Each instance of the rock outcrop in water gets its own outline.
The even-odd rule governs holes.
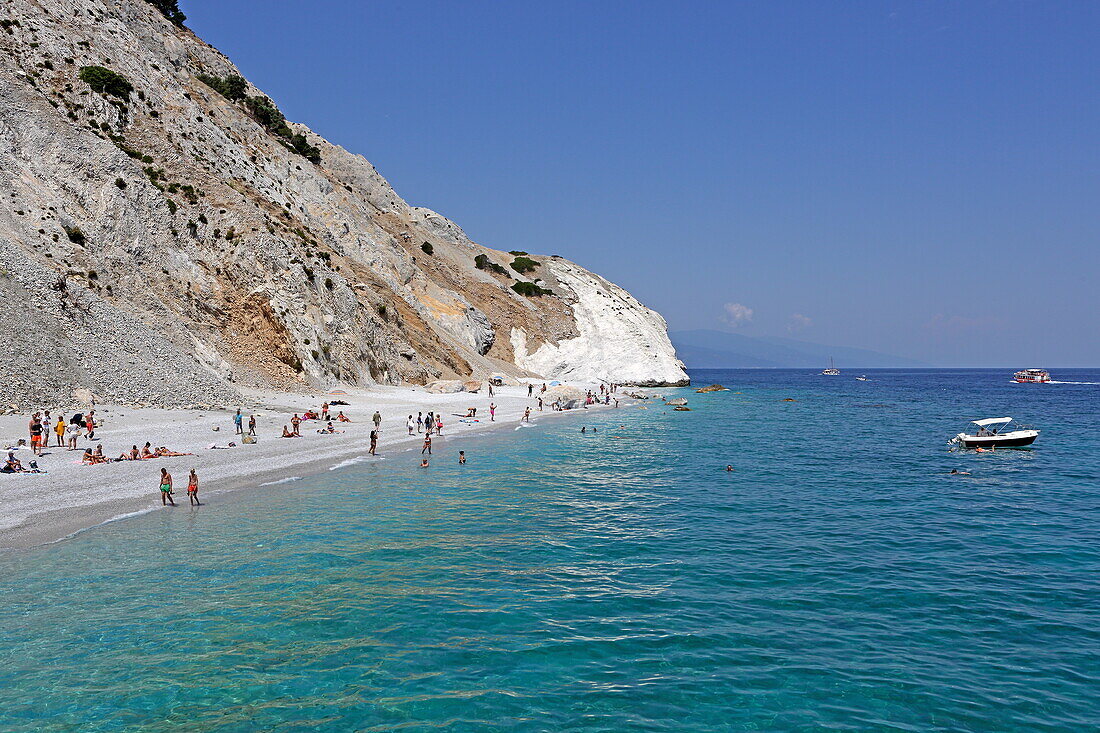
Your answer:
[[[62,402],[76,385],[107,399],[131,403],[206,404],[231,401],[239,386],[301,389],[347,384],[424,382],[494,373],[649,384],[682,384],[688,380],[666,336],[664,320],[620,288],[564,259],[505,252],[474,244],[453,221],[401,199],[369,163],[282,117],[274,103],[244,79],[228,59],[144,0],[6,0],[0,14],[0,290],[9,314],[0,330],[13,346],[1,360],[0,402]]]

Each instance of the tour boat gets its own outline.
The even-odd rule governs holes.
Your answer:
[[[841,374],[840,370],[834,366],[832,358],[830,356],[830,364],[828,368],[824,369],[821,373],[822,375],[835,376]]]
[[[1020,425],[1012,425],[1013,420],[1010,416],[1003,418],[991,418],[972,421],[977,427],[976,431],[972,433],[963,432],[956,435],[951,442],[960,444],[966,448],[1021,447],[1031,445],[1039,434],[1040,430]]]
[[[1018,371],[1014,373],[1014,380],[1018,383],[1049,383],[1051,380],[1049,373],[1043,369],[1033,368],[1029,368]]]

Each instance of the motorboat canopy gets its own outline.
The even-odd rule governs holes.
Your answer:
[[[1003,418],[991,418],[972,421],[972,423],[981,427],[992,425],[997,425],[1006,424],[1012,422],[1013,418],[1009,417]]]

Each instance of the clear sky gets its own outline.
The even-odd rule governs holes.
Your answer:
[[[945,366],[1100,366],[1100,2],[967,1],[963,2],[578,2],[359,0],[180,0],[191,28],[227,55],[294,120],[372,161],[406,200],[447,214],[485,246],[565,256],[614,280],[665,315],[672,329],[710,328],[875,349]]]

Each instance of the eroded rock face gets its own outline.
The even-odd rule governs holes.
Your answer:
[[[319,164],[292,150],[241,101],[232,101],[197,78],[239,74],[230,61],[189,32],[170,23],[146,0],[5,0],[0,42],[0,284],[12,314],[0,331],[18,330],[21,349],[0,368],[0,402],[70,400],[73,386],[91,390],[105,399],[166,404],[212,404],[232,400],[237,385],[301,389],[346,384],[420,382],[497,373],[654,384],[681,383],[687,379],[668,341],[663,320],[616,286],[564,260],[531,255],[540,266],[522,278],[509,267],[513,256],[472,243],[457,224],[429,209],[407,205],[368,162],[290,122],[288,130],[319,150]],[[107,66],[133,85],[127,94],[98,93],[79,77],[82,66]],[[518,279],[536,279],[554,294],[524,297],[510,288]],[[477,255],[505,270],[476,266]],[[247,84],[249,98],[263,93]],[[48,369],[49,359],[68,368]]]

